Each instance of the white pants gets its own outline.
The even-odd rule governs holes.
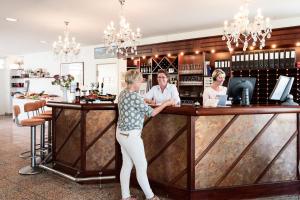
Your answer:
[[[152,198],[154,195],[150,187],[147,175],[147,162],[144,149],[144,145],[141,136],[141,130],[121,131],[117,127],[116,136],[117,140],[121,147],[122,157],[123,161],[120,176],[121,189],[122,193],[122,198],[126,198],[130,197],[129,185],[130,181],[130,176],[133,165],[135,166],[137,179],[140,186],[145,194],[146,198]]]

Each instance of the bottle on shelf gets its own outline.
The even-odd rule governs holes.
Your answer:
[[[75,96],[75,103],[80,103],[81,91],[79,87],[79,82],[76,83]]]

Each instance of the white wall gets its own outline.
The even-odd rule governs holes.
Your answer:
[[[4,65],[0,67],[0,115],[3,115],[6,111],[7,106],[8,108],[7,101],[7,97],[8,99],[7,92],[7,82],[6,84],[7,78],[7,73],[6,60],[2,59],[4,60]]]

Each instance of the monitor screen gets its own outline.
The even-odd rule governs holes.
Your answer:
[[[256,78],[250,77],[234,77],[229,79],[228,88],[227,93],[229,98],[232,98],[232,103],[235,104],[241,104],[243,96],[242,95],[243,91],[247,90],[249,95],[249,99],[247,100],[251,101],[251,100],[255,86],[256,80]]]
[[[287,96],[290,92],[294,79],[294,77],[289,77],[280,75],[279,79],[278,79],[274,88],[269,98],[272,100],[276,100],[285,101]]]

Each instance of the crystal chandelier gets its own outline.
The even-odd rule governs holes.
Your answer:
[[[243,51],[247,51],[246,50],[252,41],[252,46],[256,46],[257,43],[259,43],[259,47],[261,50],[265,46],[265,42],[266,38],[270,38],[272,31],[269,18],[264,19],[259,8],[256,15],[253,22],[251,24],[248,17],[249,13],[248,5],[248,1],[246,1],[244,6],[241,7],[239,12],[234,16],[234,20],[229,25],[227,21],[224,22],[224,32],[221,40],[227,40],[226,44],[227,44],[229,51],[233,51],[232,44],[238,47],[241,42],[243,45]]]
[[[62,54],[67,55],[70,53],[71,53],[74,55],[78,55],[80,51],[80,44],[76,42],[75,36],[70,39],[70,32],[68,26],[69,24],[70,23],[65,21],[65,24],[64,37],[60,36],[58,37],[58,41],[55,41],[53,44],[53,49],[54,53],[58,55]]]
[[[119,25],[119,30],[117,31],[115,27],[113,22],[110,23],[104,31],[104,41],[105,45],[107,48],[107,53],[111,53],[116,54],[122,56],[128,56],[128,53],[137,54],[137,49],[138,41],[141,37],[140,29],[138,27],[135,33],[132,29],[131,29],[129,24],[126,20],[123,14],[124,14],[123,8],[125,3],[125,0],[119,0],[119,1],[121,5],[121,13]]]

